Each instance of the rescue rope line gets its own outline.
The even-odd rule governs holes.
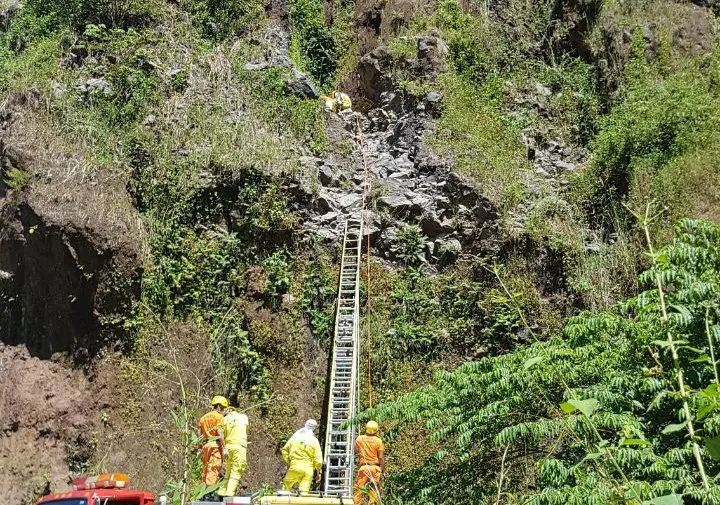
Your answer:
[[[371,409],[373,405],[372,370],[372,335],[370,322],[371,304],[371,298],[370,294],[371,284],[371,212],[369,206],[370,176],[365,149],[365,142],[363,134],[359,115],[356,116],[357,136],[363,161],[364,175],[363,202],[363,214],[366,221],[367,228],[367,265],[366,316],[368,355],[367,359],[368,363],[368,404]]]

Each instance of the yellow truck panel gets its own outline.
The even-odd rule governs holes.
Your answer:
[[[352,497],[348,496],[344,497],[333,497],[314,495],[295,496],[291,495],[275,495],[271,496],[266,496],[256,499],[256,503],[263,505],[352,505],[353,501]]]

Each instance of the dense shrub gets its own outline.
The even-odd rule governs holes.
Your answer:
[[[715,349],[720,339],[720,226],[707,222],[685,221],[677,225],[675,242],[652,255],[654,265],[639,278],[648,291],[602,313],[585,313],[570,319],[565,330],[567,338],[538,342],[505,355],[463,365],[453,372],[439,374],[433,383],[364,414],[403,426],[422,422],[440,451],[419,471],[395,476],[396,492],[409,502],[480,504],[492,496],[505,495],[527,504],[645,502],[650,504],[671,503],[667,497],[677,492],[674,503],[678,503],[719,503],[720,489],[717,445],[720,426]],[[696,434],[688,440],[689,424],[683,404],[688,404]],[[506,488],[498,490],[499,468],[506,468]],[[678,394],[679,373],[685,375],[685,394]],[[699,459],[709,482],[705,487]],[[532,477],[522,470],[534,465]],[[693,444],[706,445],[694,452]]]
[[[257,29],[262,21],[264,3],[257,0],[181,0],[180,4],[182,8],[193,14],[194,21],[200,28],[205,36],[216,40],[220,40],[234,36],[239,36]]]
[[[331,31],[325,24],[322,0],[292,0],[290,10],[293,36],[292,40],[294,56],[298,65],[309,73],[321,87],[325,88],[331,85],[334,77],[337,66],[338,54],[335,39]]]
[[[659,63],[646,64],[643,45],[639,53],[631,59],[626,70],[626,87],[623,98],[598,123],[598,135],[591,141],[592,160],[584,174],[577,181],[574,192],[595,222],[611,225],[608,210],[616,208],[620,202],[630,199],[632,205],[643,205],[645,201],[659,196],[655,183],[663,178],[663,171],[685,155],[700,154],[704,149],[711,148],[720,130],[720,98],[712,88],[712,78],[692,63],[684,70],[668,75],[659,67]]]
[[[720,117],[720,103],[709,91],[706,78],[695,72],[684,72],[660,81],[651,80],[632,85],[628,91],[626,99],[613,109],[609,115],[601,121],[601,131],[593,143],[594,160],[607,187],[615,188],[619,195],[627,195],[634,169],[643,165],[652,166],[656,170],[662,169],[668,162],[707,140],[710,135],[716,132],[717,121]]]
[[[163,5],[162,0],[26,0],[23,7],[40,20],[51,18],[67,24],[78,31],[82,31],[87,24],[104,24],[110,27],[127,28],[131,26],[141,26],[146,24],[158,15]]]

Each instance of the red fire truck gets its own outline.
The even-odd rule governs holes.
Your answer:
[[[35,505],[154,505],[153,495],[149,492],[126,489],[128,484],[128,477],[124,474],[104,474],[92,477],[83,477],[72,481],[73,491],[47,495],[39,500]]]

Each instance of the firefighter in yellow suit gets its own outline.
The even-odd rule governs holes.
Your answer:
[[[234,410],[230,409],[226,414],[224,420],[224,441],[227,452],[225,477],[218,492],[218,496],[235,496],[236,491],[240,480],[247,468],[247,430],[249,422],[247,416]]]
[[[295,432],[282,449],[282,455],[289,468],[283,481],[283,490],[291,490],[296,483],[300,492],[309,492],[313,478],[313,472],[316,472],[315,483],[319,482],[322,469],[322,452],[319,442],[314,434],[318,423],[312,419],[308,419],[303,427]]]
[[[347,110],[351,110],[352,102],[349,96],[345,93],[338,91],[334,91],[327,95],[321,95],[321,99],[324,101],[326,109],[335,112],[339,112]]]

